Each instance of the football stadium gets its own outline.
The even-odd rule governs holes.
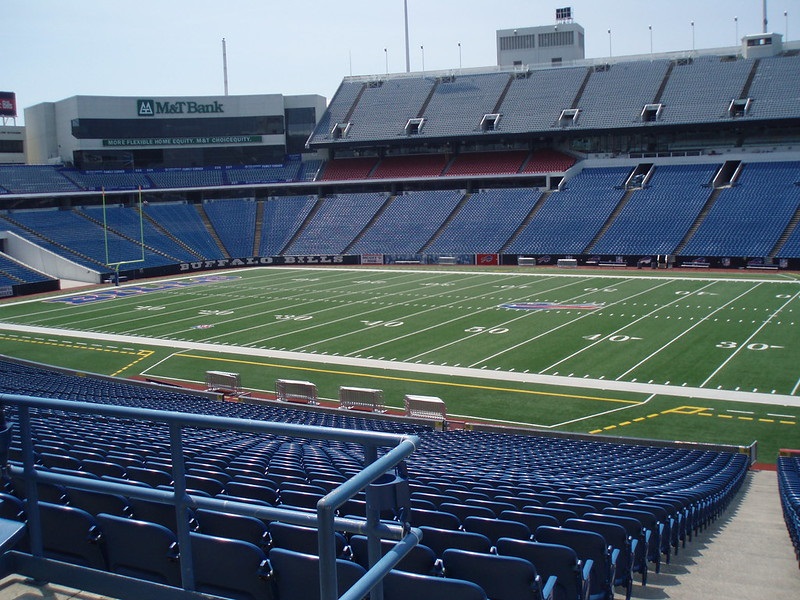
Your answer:
[[[800,43],[769,32],[742,36],[739,46],[653,54],[630,56],[585,58],[583,29],[564,7],[553,25],[497,31],[497,65],[395,74],[346,76],[329,99],[322,95],[118,96],[80,95],[25,107],[25,130],[4,123],[18,115],[14,93],[0,94],[0,398],[5,414],[0,433],[0,598],[37,597],[290,600],[335,599],[605,600],[639,598],[798,597],[800,576]]]

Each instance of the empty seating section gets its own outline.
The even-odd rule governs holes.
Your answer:
[[[140,215],[137,207],[127,207],[120,205],[112,205],[105,208],[96,206],[88,207],[83,207],[78,210],[98,223],[104,223],[109,230],[120,234],[137,244],[144,240],[145,245],[164,254],[158,264],[169,264],[178,261],[187,261],[196,260],[198,257],[169,236],[150,220]],[[142,257],[140,248],[137,258]]]
[[[795,552],[799,565],[800,563],[800,458],[796,451],[787,456],[779,456],[777,462],[778,479],[780,498],[784,518]]]
[[[756,118],[783,118],[800,116],[800,55],[793,56],[775,57],[760,61],[748,93],[749,97],[753,98],[753,103],[747,115]]]
[[[350,118],[352,125],[346,136],[349,141],[356,141],[395,139],[406,134],[405,130],[408,119],[416,118],[434,84],[430,78],[410,78],[408,79],[392,79],[367,83]]]
[[[745,59],[733,60],[726,60],[719,57],[699,57],[685,64],[676,63],[659,101],[665,105],[660,119],[664,123],[691,123],[718,122],[722,119],[729,117],[728,110],[731,100],[739,98],[754,61]]]
[[[363,229],[387,200],[386,196],[375,193],[365,193],[333,196],[320,199],[321,205],[306,224],[297,239],[286,249],[285,254],[291,255],[314,254],[341,254]]]
[[[142,246],[109,231],[107,245],[102,225],[91,221],[75,211],[51,210],[37,210],[35,211],[15,211],[10,217],[56,244],[58,253],[63,254],[66,248],[84,259],[83,264],[88,260],[94,269],[109,262],[137,260],[142,258]],[[173,262],[146,249],[145,256],[147,263],[151,265],[166,264]]]
[[[480,131],[480,124],[485,114],[492,113],[509,79],[509,75],[505,73],[491,73],[472,75],[457,75],[450,79],[444,78],[437,85],[423,116],[426,120],[418,135],[422,137],[458,136],[471,135]]]
[[[67,192],[79,191],[79,187],[63,175],[59,169],[49,166],[40,166],[0,166],[0,185],[7,193],[18,194],[33,194]]]
[[[153,184],[147,176],[140,172],[122,171],[82,171],[66,170],[62,173],[82,189],[99,191],[104,190],[108,191],[115,190],[135,190],[139,188],[146,189],[153,187]]]
[[[220,168],[214,169],[206,169],[199,167],[196,168],[188,168],[166,169],[162,171],[147,171],[147,175],[157,188],[166,188],[212,187],[224,185],[223,172]]]
[[[585,169],[567,183],[565,188],[550,195],[528,224],[508,247],[507,252],[517,254],[545,254],[549,253],[570,254],[581,254],[612,213],[624,194],[621,188],[630,170],[625,166],[611,168]]]
[[[652,103],[669,65],[668,61],[660,60],[651,62],[639,62],[621,63],[595,68],[592,72],[578,106],[581,110],[576,126],[583,128],[629,127],[640,120],[644,105]]]
[[[745,478],[748,463],[746,455],[700,450],[620,444],[458,430],[443,432],[409,424],[342,414],[325,414],[280,406],[221,402],[166,389],[145,388],[120,381],[99,380],[2,360],[0,364],[0,392],[222,416],[420,435],[421,446],[407,461],[412,501],[439,497],[440,505],[424,512],[441,515],[445,525],[446,509],[453,506],[463,517],[448,516],[465,530],[424,526],[423,546],[400,567],[442,581],[436,558],[459,563],[469,555],[452,556],[452,548],[489,557],[492,545],[500,555],[531,561],[540,541],[519,516],[533,519],[537,509],[583,516],[582,522],[613,523],[615,518],[652,527],[667,521],[684,523],[689,534],[709,524],[725,508]],[[349,443],[201,428],[184,428],[182,437],[189,493],[258,502],[248,489],[272,492],[260,501],[291,508],[304,495],[313,500],[361,470],[365,459],[361,447]],[[47,527],[45,550],[49,556],[179,586],[175,508],[116,495],[96,494],[89,499],[74,489],[41,484],[40,500],[53,503],[46,512],[65,527]],[[96,476],[98,465],[117,466],[108,482],[145,481],[144,473],[164,474],[139,485],[172,485],[168,425],[112,417],[32,409],[33,448],[40,469],[56,468],[55,457],[60,457],[60,472]],[[241,568],[267,575],[270,566],[262,557],[276,558],[273,577],[288,577],[286,558],[298,552],[316,553],[315,530],[202,510],[185,513],[193,534],[193,552],[230,552],[240,556]],[[258,577],[216,575],[211,558],[198,556],[199,564],[209,565],[196,574],[209,590],[258,588]],[[535,572],[518,561],[498,560],[496,567],[506,569],[515,561],[530,583],[538,570],[540,587],[552,587],[549,564],[534,559]],[[337,535],[337,551],[345,564],[364,564],[364,541],[353,538],[353,552],[345,536]],[[0,504],[7,519],[24,517],[24,505],[6,492]],[[665,535],[651,562],[679,551],[680,536]],[[19,466],[21,441],[13,438],[9,460]],[[548,497],[561,499],[551,504],[575,509],[546,509],[539,506]],[[106,547],[103,553],[87,542],[88,530]],[[17,409],[7,405],[8,420],[16,424]],[[609,531],[614,527],[589,524],[583,529]],[[644,521],[618,516],[640,514]],[[146,555],[135,550],[144,546],[151,549]],[[521,510],[501,510],[517,503]],[[24,486],[15,486],[14,493],[24,493]],[[313,580],[315,571],[303,571]]]
[[[520,225],[533,208],[539,196],[538,191],[529,189],[508,189],[506,190],[490,190],[472,194],[441,232],[424,251],[432,253],[497,253]]]
[[[364,158],[346,158],[329,160],[324,167],[322,178],[323,181],[331,181],[354,180],[367,179],[374,168],[378,159],[374,157],[368,157]]]
[[[233,200],[215,201],[206,202],[203,207],[214,229],[231,257],[247,257],[253,255],[257,205],[254,199],[237,199]]]
[[[359,82],[345,80],[340,85],[330,102],[328,108],[319,120],[312,136],[315,140],[333,140],[332,131],[337,124],[343,122],[352,108],[355,101],[362,89],[363,84]]]
[[[419,252],[452,212],[463,196],[461,191],[431,191],[429,192],[411,192],[395,197],[387,208],[356,243],[347,251],[352,254],[381,253],[415,254]]]
[[[376,179],[435,177],[440,176],[446,164],[447,160],[444,155],[410,155],[402,156],[383,157],[370,177]]]
[[[716,172],[717,165],[680,165],[658,167],[646,188],[635,191],[603,236],[592,249],[592,253],[633,255],[640,254],[672,254],[697,217],[712,191],[708,185]]]
[[[46,275],[33,270],[19,263],[7,255],[0,252],[0,274],[5,282],[1,285],[11,285],[19,283],[31,283],[53,279]]]
[[[280,254],[283,249],[297,231],[317,202],[317,198],[313,196],[292,196],[292,197],[268,199],[264,203],[260,245],[260,256],[272,256]]]
[[[145,214],[156,222],[176,238],[180,240],[194,252],[206,259],[219,259],[224,258],[223,253],[208,231],[195,206],[184,203],[154,203],[144,206]]]
[[[513,174],[518,172],[528,155],[528,151],[512,151],[508,152],[489,152],[463,153],[458,155],[446,171],[446,176],[463,175],[502,174]]]
[[[705,218],[684,249],[683,254],[697,256],[765,257],[769,254],[800,205],[800,195],[795,184],[800,178],[800,162],[778,163],[746,163],[737,181],[732,188],[723,190]]]
[[[260,165],[246,166],[238,168],[230,168],[226,170],[226,176],[230,185],[257,184],[261,183],[288,182],[297,180],[300,168],[300,161],[292,161],[282,165]]]
[[[570,67],[566,68],[531,71],[526,77],[522,73],[514,79],[505,97],[500,109],[501,117],[497,130],[503,132],[547,131],[557,126],[562,109],[571,108],[574,100],[587,72],[585,67]]]
[[[324,163],[325,162],[321,160],[316,159],[312,160],[302,161],[298,172],[297,181],[304,182],[316,181],[320,171]]]
[[[544,149],[533,151],[527,162],[522,166],[521,173],[537,173],[560,172],[565,171],[574,165],[576,161],[575,157],[553,150]]]

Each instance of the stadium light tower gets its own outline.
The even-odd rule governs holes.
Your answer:
[[[420,45],[421,54],[422,68],[422,72],[424,78],[425,72],[425,60],[424,45]]]
[[[738,16],[734,16],[735,30],[735,39],[736,45],[740,44],[741,40],[739,39],[738,20]]]
[[[652,25],[648,25],[650,40],[650,54],[651,60],[652,62],[653,54],[653,30]]]
[[[693,20],[690,22],[692,37],[692,52],[694,55],[695,49],[695,23]]]
[[[388,61],[388,48],[384,48],[385,60],[385,69],[387,76],[389,72]]]
[[[409,35],[408,10],[408,5],[407,0],[404,0],[404,12],[405,34],[406,73],[410,72],[410,58]]]
[[[461,42],[458,42],[459,60],[459,70],[463,69],[462,68],[462,49]]]
[[[608,28],[609,51],[609,57],[613,57],[612,50],[612,30]]]

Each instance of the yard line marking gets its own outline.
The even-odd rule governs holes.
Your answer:
[[[646,406],[652,399],[656,397],[656,394],[652,394],[643,401],[639,402],[634,405],[615,408],[610,410],[598,413],[595,413],[559,423],[552,426],[553,427],[559,427],[569,425],[589,419],[603,416],[623,410],[627,410],[636,406]],[[644,420],[642,417],[638,420]],[[637,421],[637,418],[632,420]]]
[[[650,317],[654,314],[675,304],[686,300],[686,296],[679,296],[673,300],[657,307],[652,311],[628,323],[607,335],[549,366],[539,372],[541,374],[582,353],[607,340],[608,338],[617,334],[629,327],[645,319]],[[709,283],[688,295],[692,295],[709,287],[714,283]],[[657,289],[662,286],[656,286],[656,288],[649,288],[644,294]]]
[[[800,296],[800,292],[796,292],[793,296],[788,299],[783,305],[769,315],[765,321],[743,342],[739,345],[729,357],[719,365],[703,383],[698,387],[702,388],[712,380],[716,375],[720,371],[744,348],[746,348],[753,338],[765,327],[769,324],[771,320],[775,317],[787,306],[794,300]]]
[[[800,388],[800,379],[799,377],[797,382],[790,393],[791,396],[794,396]]]
[[[433,352],[439,351],[450,346],[467,341],[481,334],[483,332],[476,332],[465,337],[461,337],[445,344],[430,349],[422,353],[411,357],[406,360],[412,360]],[[532,313],[524,312],[519,315],[509,320],[501,322],[492,327],[502,327],[528,317],[534,316],[539,313]],[[414,335],[450,322],[437,324],[431,327],[421,330],[409,335]],[[493,306],[488,309],[485,309],[466,316],[470,317],[486,310],[493,310],[497,307]],[[490,359],[484,359],[468,366],[473,367]],[[586,295],[586,291],[569,299],[568,301]],[[551,292],[566,286],[561,286],[547,291]],[[409,336],[402,336],[391,340],[401,339]],[[591,281],[591,277],[585,281]],[[526,343],[531,340],[527,340],[522,343]],[[597,308],[606,308],[603,306]]]
[[[486,308],[477,310],[472,313],[459,316],[447,321],[437,323],[431,326],[402,335],[350,352],[344,356],[350,356],[357,352],[362,352],[368,350],[422,333],[464,318],[468,318],[486,311],[495,310],[497,306],[493,305]],[[441,305],[422,311],[411,313],[405,316],[398,317],[398,319],[406,319],[435,310],[449,306],[454,303]],[[434,350],[429,350],[424,353],[405,358],[404,360],[413,360]],[[559,289],[562,287],[567,287],[573,283],[543,290],[548,293]],[[495,292],[491,290],[485,294],[473,298],[477,299]],[[591,281],[592,277],[589,277],[582,281]],[[458,342],[473,336],[469,336],[466,338],[459,338]],[[330,340],[323,340],[315,343],[323,343]],[[336,337],[344,337],[350,334],[344,334]],[[439,347],[442,348],[448,346],[446,345]]]
[[[698,321],[693,325],[653,352],[616,378],[616,380],[620,380],[645,363],[695,328],[703,323],[717,312],[724,309],[730,304],[737,301],[744,296],[757,288],[761,284],[757,284],[730,301],[716,309]]]
[[[511,346],[472,364],[468,367],[474,367],[479,364],[489,361],[501,355],[525,345],[554,332],[562,328],[573,324],[583,319],[593,315],[596,311],[591,311],[583,313],[575,319],[552,328],[533,337]],[[670,282],[665,282],[653,288],[652,287],[604,306],[597,310],[601,310],[629,300],[643,294],[652,291]],[[556,365],[551,366],[538,372],[540,374]]]

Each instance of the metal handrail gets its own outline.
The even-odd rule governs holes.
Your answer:
[[[373,600],[382,600],[382,588],[376,584],[421,540],[421,532],[406,525],[381,522],[378,510],[367,505],[367,520],[337,517],[336,510],[382,475],[395,468],[419,447],[420,441],[416,435],[342,429],[327,427],[206,415],[8,394],[0,394],[0,405],[17,405],[19,432],[22,445],[22,468],[11,466],[11,473],[23,475],[28,501],[28,524],[32,555],[42,561],[48,561],[43,556],[41,522],[38,507],[37,481],[60,484],[79,489],[116,494],[173,505],[177,516],[183,590],[194,591],[194,573],[191,557],[191,541],[188,522],[182,516],[187,508],[208,509],[314,527],[319,529],[320,600],[334,600],[337,596],[335,530],[367,535],[370,547],[370,570],[342,598],[361,598],[371,591]],[[316,513],[187,494],[181,430],[186,427],[232,430],[313,439],[360,443],[364,450],[366,467],[319,500]],[[35,468],[30,408],[96,415],[104,415],[136,420],[169,424],[174,488],[169,491],[44,471]],[[400,541],[387,556],[379,560],[374,551],[380,544],[380,537]],[[378,448],[392,447],[379,458]]]

